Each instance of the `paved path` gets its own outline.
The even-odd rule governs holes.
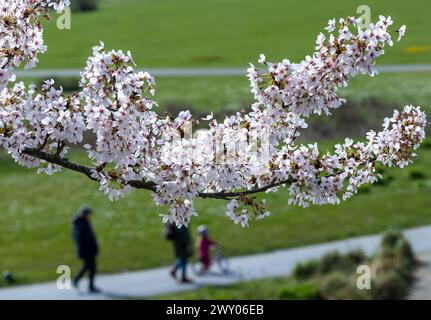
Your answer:
[[[414,285],[411,290],[411,292],[408,299],[413,300],[431,300],[431,252],[427,252],[419,255],[420,266],[416,273],[415,278],[416,276],[416,281]]]
[[[321,244],[254,255],[232,258],[231,260],[232,274],[228,275],[215,274],[195,279],[194,285],[180,285],[168,277],[168,268],[163,268],[109,275],[98,276],[97,283],[104,290],[104,294],[90,295],[83,291],[67,290],[57,290],[55,282],[9,288],[0,290],[0,299],[100,299],[146,297],[161,294],[191,290],[206,285],[224,285],[246,280],[289,275],[296,263],[306,260],[320,257],[329,251],[337,250],[341,252],[346,252],[354,249],[361,248],[368,254],[373,253],[380,241],[380,235],[371,235]],[[431,225],[413,229],[405,230],[404,234],[409,239],[416,253],[431,252]],[[81,283],[82,288],[87,284]]]
[[[207,77],[220,76],[246,76],[246,68],[157,68],[148,70],[154,77],[202,77],[209,76]],[[81,69],[53,69],[51,70],[40,70],[18,71],[16,75],[20,78],[35,78],[70,77],[79,77]],[[376,68],[382,73],[392,73],[431,72],[431,64],[400,64],[398,65],[381,65]]]

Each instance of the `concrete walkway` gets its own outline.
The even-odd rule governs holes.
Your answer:
[[[0,289],[0,299],[108,299],[123,299],[148,297],[161,294],[192,290],[204,285],[225,285],[241,281],[255,279],[282,276],[290,274],[294,266],[299,262],[314,258],[318,258],[330,251],[336,250],[340,252],[347,252],[353,249],[362,249],[367,254],[373,254],[381,239],[381,235],[371,235],[321,244],[254,255],[231,258],[231,265],[232,273],[228,275],[214,273],[207,276],[196,278],[193,285],[182,285],[177,283],[169,277],[167,268],[162,268],[111,275],[104,275],[97,278],[97,285],[105,291],[101,294],[91,295],[85,292],[86,283],[81,283],[82,291],[72,290],[57,290],[56,282]],[[405,230],[404,233],[417,253],[431,252],[431,226]]]
[[[419,254],[418,257],[420,265],[415,275],[416,280],[410,292],[411,292],[408,298],[410,300],[431,300],[431,252],[426,252],[428,253]]]
[[[155,68],[146,70],[156,77],[203,77],[226,76],[246,76],[246,68],[232,68],[222,67],[220,68]],[[35,69],[37,70],[21,71],[16,72],[18,78],[44,78],[67,77],[79,77],[82,70],[78,69],[51,69],[41,70]],[[380,73],[406,73],[431,72],[431,64],[398,64],[396,65],[379,65],[377,68]]]

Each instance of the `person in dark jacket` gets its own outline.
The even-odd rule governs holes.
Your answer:
[[[74,286],[77,287],[80,280],[87,270],[89,274],[89,292],[94,294],[101,291],[94,286],[94,281],[96,273],[96,257],[98,253],[98,245],[95,234],[90,224],[89,217],[92,212],[90,208],[83,208],[73,220],[72,229],[73,238],[75,243],[79,259],[83,260],[83,265],[73,282]]]
[[[192,247],[192,243],[190,233],[188,227],[183,226],[179,229],[175,224],[171,224],[166,227],[169,228],[169,235],[168,239],[172,240],[175,254],[177,260],[175,264],[171,269],[170,273],[172,277],[176,279],[177,270],[181,270],[181,277],[180,281],[183,283],[192,283],[193,281],[187,277],[187,268],[188,260],[192,255],[193,251]]]

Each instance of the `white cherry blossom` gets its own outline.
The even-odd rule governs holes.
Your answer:
[[[21,165],[52,175],[64,168],[80,172],[96,182],[112,201],[124,196],[134,188],[150,190],[157,205],[169,207],[162,216],[163,222],[174,222],[179,226],[188,224],[192,216],[197,215],[193,205],[196,197],[228,200],[226,215],[236,224],[248,226],[252,218],[259,220],[270,216],[265,200],[259,200],[256,194],[284,189],[288,191],[290,204],[303,206],[329,204],[336,204],[354,195],[362,184],[375,182],[380,178],[377,165],[404,167],[410,163],[425,136],[426,115],[419,107],[407,106],[384,120],[381,132],[370,131],[362,142],[346,138],[332,153],[320,151],[317,144],[300,145],[295,142],[303,129],[307,128],[306,119],[313,114],[328,116],[346,101],[337,95],[338,88],[347,86],[351,78],[359,74],[374,76],[376,59],[383,54],[385,45],[393,45],[389,27],[394,23],[391,18],[382,16],[365,30],[358,28],[359,20],[353,17],[330,21],[325,33],[319,33],[316,42],[316,51],[297,64],[285,59],[280,62],[271,62],[262,54],[259,59],[259,68],[250,65],[248,76],[255,101],[248,112],[239,112],[219,122],[212,113],[202,119],[209,127],[193,132],[194,119],[189,111],[182,111],[175,117],[156,114],[157,104],[153,99],[155,92],[155,79],[147,72],[137,72],[130,52],[106,50],[103,43],[95,46],[81,75],[81,91],[67,96],[51,79],[39,87],[32,85],[27,88],[22,82],[16,83],[15,70],[21,66],[35,67],[39,53],[45,52],[40,21],[47,14],[50,7],[61,11],[70,1],[0,0],[0,144]],[[83,146],[94,165],[86,166],[69,161],[66,156],[71,146],[82,145],[85,132],[93,135],[95,143],[87,143]],[[398,30],[400,39],[406,31],[404,26]]]

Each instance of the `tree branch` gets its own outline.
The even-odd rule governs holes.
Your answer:
[[[294,182],[290,179],[283,181],[274,181],[267,185],[263,187],[245,190],[241,191],[233,192],[224,192],[224,191],[213,193],[199,193],[199,197],[204,198],[211,198],[229,200],[232,198],[238,197],[244,195],[249,195],[267,191],[267,190],[280,186],[284,184],[289,184]]]
[[[75,163],[70,161],[66,158],[62,158],[57,154],[51,154],[37,149],[27,148],[21,153],[26,155],[34,157],[45,161],[49,163],[55,164],[65,168],[85,175],[89,178],[94,181],[99,181],[99,179],[93,176],[93,173],[97,172],[97,168],[90,167]],[[151,191],[155,191],[155,187],[156,185],[152,182],[142,181],[136,180],[126,181],[126,184],[138,189],[146,189]]]
[[[93,176],[93,173],[98,171],[97,168],[89,167],[69,161],[67,158],[63,158],[56,154],[51,154],[37,149],[27,148],[22,153],[45,161],[49,163],[55,164],[70,170],[84,174],[93,181],[100,181],[98,178]],[[270,189],[286,184],[290,184],[296,182],[292,179],[286,179],[288,180],[278,181],[274,180],[266,186],[246,190],[230,192],[225,191],[215,192],[198,192],[198,197],[205,199],[209,198],[225,200],[231,200],[234,198],[242,196],[255,194],[267,191]],[[124,183],[136,189],[143,189],[155,192],[156,190],[156,183],[149,181],[131,180]],[[343,170],[336,173],[338,174],[344,171]]]
[[[92,175],[97,170],[94,168],[74,163],[70,161],[66,158],[63,158],[56,154],[52,154],[36,149],[30,148],[26,148],[22,153],[26,155],[40,159],[45,161],[49,163],[55,164],[73,171],[81,173],[85,175],[89,178],[94,181],[100,181]]]
[[[99,181],[99,179],[93,176],[93,172],[97,172],[97,168],[86,166],[72,162],[66,158],[63,158],[56,154],[52,154],[36,149],[30,148],[26,148],[22,153],[29,156],[40,159],[45,161],[85,175],[93,181]],[[199,192],[198,196],[202,198],[208,198],[230,200],[235,197],[238,197],[242,195],[249,195],[264,192],[270,189],[288,183],[292,183],[290,179],[285,181],[274,181],[266,186],[252,189],[234,192],[226,192],[224,191],[211,193]],[[136,189],[143,189],[155,192],[156,188],[156,184],[150,181],[130,180],[125,183]]]

